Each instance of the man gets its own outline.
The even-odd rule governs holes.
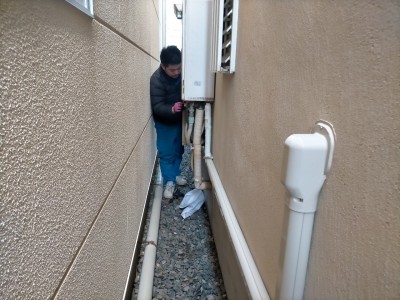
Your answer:
[[[150,79],[150,90],[151,104],[157,135],[157,145],[160,162],[160,166],[165,186],[163,196],[168,199],[172,199],[174,194],[176,184],[181,185],[187,185],[186,179],[181,176],[181,163],[184,150],[182,143],[182,117],[183,103],[181,100],[181,51],[175,46],[169,46],[162,49],[160,56],[161,63],[159,68],[153,74]]]

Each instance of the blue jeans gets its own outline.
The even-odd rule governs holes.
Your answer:
[[[163,178],[164,184],[168,181],[176,182],[176,176],[179,176],[181,173],[181,166],[182,156],[184,152],[184,148],[182,144],[182,127],[180,123],[176,125],[168,125],[155,121],[155,126],[157,134],[157,145],[158,153],[160,160],[160,165],[161,171]]]

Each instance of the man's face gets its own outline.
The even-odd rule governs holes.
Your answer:
[[[175,79],[179,77],[181,73],[181,64],[177,64],[165,65],[161,64],[162,69],[163,69],[168,76]]]

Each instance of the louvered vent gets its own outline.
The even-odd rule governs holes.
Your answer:
[[[235,73],[236,44],[238,13],[238,8],[239,0],[215,0],[213,13],[214,15],[213,22],[214,26],[213,47],[213,57],[212,64],[213,62],[212,70],[215,72],[220,72]]]

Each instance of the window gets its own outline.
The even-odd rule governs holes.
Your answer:
[[[66,1],[80,10],[91,17],[93,17],[93,1],[91,0],[66,0]]]
[[[235,72],[236,49],[238,14],[238,10],[239,0],[216,0],[214,4],[213,19],[214,32],[212,49],[213,53],[212,69],[214,72],[233,73]]]

